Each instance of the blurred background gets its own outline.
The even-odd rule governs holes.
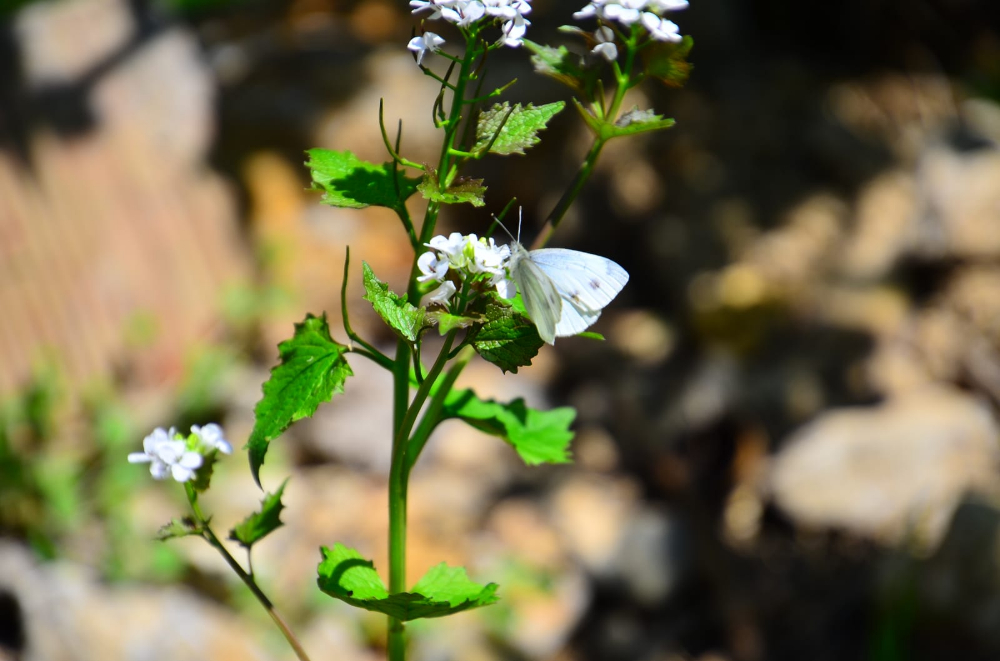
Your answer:
[[[527,469],[503,443],[454,424],[441,427],[412,479],[409,576],[443,560],[467,566],[474,580],[500,582],[502,602],[485,610],[411,625],[414,661],[794,661],[1000,658],[1000,427],[1000,5],[990,0],[895,0],[806,3],[789,0],[696,0],[674,19],[696,40],[687,88],[643,87],[635,102],[678,120],[670,132],[614,142],[553,242],[610,256],[633,278],[596,327],[608,341],[562,340],[513,377],[481,362],[470,366],[464,381],[486,396],[579,408],[574,465]],[[385,160],[376,120],[381,96],[389,125],[404,120],[403,151],[411,160],[434,160],[437,140],[428,114],[438,87],[420,74],[404,47],[415,24],[403,0],[2,0],[0,23],[0,658],[26,661],[291,659],[262,612],[213,551],[198,540],[152,541],[158,527],[184,511],[181,490],[124,461],[153,427],[221,422],[235,447],[244,444],[277,344],[307,312],[328,312],[337,338],[344,249],[353,250],[349,302],[356,331],[388,347],[392,339],[361,298],[360,260],[400,291],[411,259],[395,218],[383,209],[341,210],[320,206],[302,164],[307,147],[349,149],[371,161]],[[298,630],[313,659],[383,659],[384,618],[349,608],[315,590],[317,547],[344,541],[385,568],[385,481],[389,463],[387,375],[356,359],[346,393],[274,442],[262,475],[269,490],[290,474],[283,527],[259,546],[254,564],[266,589]],[[523,204],[528,239],[571,178],[588,143],[578,116],[560,114],[529,155],[477,164],[489,187],[487,210],[449,208],[441,229],[481,233],[512,195]],[[205,505],[223,532],[260,503],[239,451],[219,467]],[[566,98],[564,89],[532,73],[523,50],[497,56],[489,85],[517,78],[511,100],[545,102]],[[536,0],[529,39],[552,44],[582,1]]]

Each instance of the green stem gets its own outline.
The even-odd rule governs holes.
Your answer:
[[[476,352],[471,346],[465,346],[460,349],[456,359],[434,392],[421,420],[409,441],[406,456],[406,470],[408,474],[417,461],[422,450],[434,429],[441,420],[440,416],[445,400],[452,389],[458,377]]]
[[[229,552],[212,530],[198,503],[197,494],[194,489],[189,483],[185,483],[185,489],[196,520],[202,532],[201,536],[215,548],[261,604],[287,641],[300,661],[311,661],[296,637],[270,600],[257,584],[253,576],[246,572],[243,568]]]
[[[408,437],[417,416],[446,361],[457,331],[453,331],[447,336],[443,349],[414,396],[413,401],[409,402],[411,348],[405,341],[399,340],[393,367],[393,421],[394,437],[389,482],[389,593],[397,593],[406,591],[406,549],[408,472],[406,464]],[[450,112],[445,125],[445,132],[438,170],[439,183],[445,188],[451,184],[455,175],[451,152],[454,148],[464,105],[464,98],[472,64],[477,56],[474,39],[466,35],[466,53],[454,86],[449,86],[453,93]],[[409,301],[419,301],[420,292],[416,278],[419,274],[417,262],[421,252],[420,247],[433,236],[440,207],[440,203],[430,202],[427,208],[417,240],[413,242],[415,252],[411,269],[407,294]],[[389,661],[405,661],[405,624],[390,616],[387,647]]]
[[[607,140],[596,136],[594,142],[584,161],[581,165],[574,179],[547,217],[545,225],[533,244],[532,249],[543,248],[592,174],[599,156]]]

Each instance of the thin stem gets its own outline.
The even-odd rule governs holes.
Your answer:
[[[341,304],[342,318],[345,332],[352,341],[356,342],[364,348],[364,350],[360,350],[354,347],[350,347],[351,351],[362,355],[374,361],[389,370],[393,370],[393,363],[391,359],[369,343],[364,340],[352,330],[349,320],[348,309],[346,301],[346,290],[348,282],[350,259],[349,247],[347,247],[345,257],[344,270],[341,289]]]
[[[311,661],[296,637],[268,597],[264,593],[258,585],[252,575],[248,574],[229,552],[212,530],[198,503],[197,494],[190,483],[185,483],[185,489],[193,512],[201,530],[201,536],[214,547],[259,601],[287,641],[300,661]]]
[[[441,420],[440,416],[443,408],[444,402],[462,371],[470,361],[476,351],[470,346],[460,348],[458,357],[434,391],[429,404],[417,427],[409,441],[406,456],[406,468],[407,474],[412,469],[431,434]]]
[[[533,244],[531,249],[537,249],[542,247],[546,244],[573,202],[593,172],[595,165],[606,140],[600,137],[595,137],[595,141],[572,182],[548,216],[545,225]]]
[[[405,441],[399,442],[399,431],[403,426],[406,415],[409,393],[410,345],[401,338],[397,343],[397,351],[393,371],[393,427],[394,431],[389,483],[389,588],[391,593],[405,592],[406,579],[405,570],[406,556],[407,500],[407,486],[403,467],[406,450]],[[388,637],[388,651],[389,661],[403,661],[405,657],[405,627],[403,622],[389,616]]]

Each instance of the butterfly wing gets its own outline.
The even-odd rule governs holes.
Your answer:
[[[562,301],[561,313],[554,330],[555,336],[569,336],[578,334],[593,324],[601,314],[601,310],[613,300],[629,280],[628,273],[614,261],[597,255],[568,249],[553,248],[536,250],[529,253],[532,263],[544,272],[555,286]]]
[[[512,251],[511,275],[520,293],[528,315],[535,324],[540,337],[549,344],[553,344],[563,305],[562,298],[556,285],[543,269],[534,263],[529,253],[519,244],[514,243]]]

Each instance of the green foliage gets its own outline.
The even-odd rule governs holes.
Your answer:
[[[469,203],[476,207],[481,207],[485,205],[484,197],[487,187],[482,185],[483,180],[464,177],[459,177],[445,190],[441,189],[437,173],[429,169],[425,174],[422,182],[416,187],[426,199],[444,204],[452,204]]]
[[[486,360],[500,367],[502,371],[516,373],[519,367],[529,365],[544,343],[538,334],[536,326],[526,317],[508,305],[495,302],[486,307],[485,314],[486,322],[475,331],[471,339],[473,348]]]
[[[321,201],[330,206],[359,209],[371,206],[380,206],[401,210],[405,201],[416,191],[419,179],[409,178],[395,171],[394,164],[389,162],[378,165],[360,160],[350,151],[336,151],[316,148],[306,151],[310,158],[305,164],[312,172],[313,189],[325,191]]]
[[[179,519],[173,519],[158,530],[156,535],[156,539],[163,541],[175,538],[190,536],[200,536],[203,532],[203,527],[190,516]]]
[[[497,602],[495,594],[498,586],[492,583],[485,586],[472,582],[462,567],[450,567],[442,563],[430,569],[414,586],[411,592],[389,594],[370,560],[366,560],[355,550],[338,543],[332,548],[322,547],[323,560],[318,567],[318,585],[322,591],[359,608],[386,614],[401,621],[444,616]]]
[[[293,338],[278,345],[281,364],[272,369],[270,378],[263,384],[263,397],[255,407],[255,423],[247,447],[249,451],[251,470],[256,482],[260,485],[259,474],[269,443],[295,421],[314,414],[319,404],[330,400],[335,393],[343,393],[345,379],[353,373],[344,357],[347,347],[334,341],[331,337],[325,315],[318,317],[309,314],[302,323],[296,324]]]
[[[399,296],[389,290],[388,285],[377,278],[368,264],[363,262],[363,280],[366,293],[364,299],[370,302],[377,313],[397,334],[411,343],[416,341],[421,331],[430,325],[425,308],[418,308],[407,302],[407,295]]]
[[[566,102],[560,101],[536,107],[530,103],[524,107],[519,103],[512,108],[507,101],[496,105],[480,114],[477,126],[477,142],[473,151],[485,150],[489,145],[489,152],[502,155],[519,154],[523,155],[525,149],[532,147],[540,141],[536,133],[546,128],[549,120],[564,109]]]
[[[554,79],[567,86],[587,98],[591,96],[598,77],[598,70],[593,67],[585,69],[581,64],[580,56],[571,52],[563,45],[556,48],[535,43],[528,40],[523,40],[524,46],[532,53],[531,62],[536,72]]]
[[[240,543],[249,550],[253,544],[283,525],[280,519],[280,513],[284,506],[280,500],[288,481],[287,477],[277,491],[270,494],[266,494],[262,501],[260,510],[251,514],[233,528],[230,532],[229,538]]]
[[[675,124],[675,120],[671,118],[664,118],[650,110],[640,110],[636,107],[625,113],[613,124],[607,122],[595,116],[574,99],[574,103],[587,124],[595,134],[604,140],[671,128]]]
[[[449,313],[441,311],[432,311],[427,313],[427,318],[438,325],[438,329],[441,336],[445,335],[452,330],[460,328],[467,328],[474,324],[477,320],[471,317],[453,315]]]
[[[524,400],[519,398],[507,403],[479,399],[471,389],[450,392],[446,397],[442,412],[442,419],[457,418],[486,433],[502,438],[512,445],[524,462],[529,465],[545,463],[568,463],[570,459],[568,448],[575,434],[569,429],[577,413],[572,407],[561,407],[547,411],[540,411],[526,406]]]
[[[682,87],[686,82],[690,74],[692,66],[687,59],[693,46],[693,39],[689,36],[685,36],[679,43],[663,42],[656,42],[643,49],[641,53],[643,59],[645,74],[658,79],[672,87]]]

